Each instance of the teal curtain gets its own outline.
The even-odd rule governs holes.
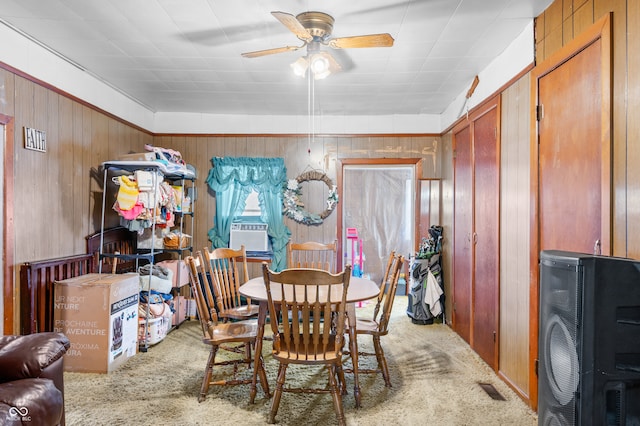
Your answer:
[[[216,214],[214,218],[214,227],[209,230],[208,234],[214,248],[223,247],[228,247],[231,224],[235,218],[244,211],[246,200],[252,189],[257,192],[261,210],[261,220],[267,223],[269,235],[273,251],[272,269],[279,271],[286,268],[286,246],[291,234],[290,230],[284,225],[282,209],[282,189],[287,180],[284,158],[214,157],[212,161],[213,167],[210,171],[206,182],[212,190],[216,192]]]

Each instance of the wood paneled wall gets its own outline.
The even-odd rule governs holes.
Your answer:
[[[310,144],[307,135],[209,136],[179,135],[154,135],[122,121],[81,101],[7,69],[0,68],[0,113],[15,118],[14,157],[15,183],[14,211],[15,223],[14,269],[23,262],[61,257],[85,252],[85,237],[100,229],[103,175],[99,170],[100,164],[130,152],[143,152],[145,143],[180,150],[187,162],[194,165],[198,171],[194,242],[196,250],[211,245],[206,234],[212,226],[215,209],[214,194],[207,188],[206,181],[213,156],[283,157],[291,179],[307,169],[323,169],[335,181],[337,159],[358,157],[377,158],[423,158],[423,178],[438,178],[440,171],[440,137],[429,135],[364,135],[317,136]],[[336,214],[332,214],[319,226],[308,227],[286,219],[295,240],[333,241],[336,237]],[[323,212],[327,188],[320,182],[303,185],[304,200],[310,211]],[[47,153],[24,150],[23,127],[34,128],[46,132]],[[107,197],[107,227],[119,225],[119,218],[111,209],[115,196],[114,190]],[[14,270],[13,291],[15,301],[19,300],[19,284]],[[17,330],[17,307],[15,302],[14,329]],[[252,275],[257,275],[260,267],[256,264]]]
[[[536,40],[536,57],[538,62],[548,57],[585,30],[589,26],[608,13],[612,13],[613,73],[612,98],[613,182],[613,231],[612,240],[613,255],[640,259],[640,199],[637,195],[640,187],[640,122],[636,117],[640,116],[640,34],[636,30],[640,25],[640,2],[633,0],[556,0],[536,20],[535,30]]]
[[[195,218],[194,246],[197,251],[212,244],[208,239],[208,231],[213,225],[213,218],[215,214],[215,194],[207,187],[206,180],[212,165],[211,159],[216,156],[225,157],[284,157],[287,169],[287,176],[292,179],[308,169],[322,169],[335,183],[337,160],[345,158],[422,158],[423,178],[439,178],[440,169],[441,145],[440,137],[427,135],[335,136],[319,135],[310,144],[307,135],[270,135],[252,136],[246,135],[224,136],[156,136],[153,141],[155,145],[178,150],[188,162],[196,167],[199,176],[196,184],[198,195]],[[324,242],[331,242],[336,239],[337,227],[337,215],[334,211],[320,226],[309,226],[300,224],[285,217],[285,222],[291,231],[293,240],[298,241],[314,240]],[[303,201],[310,212],[319,213],[323,211],[328,189],[322,182],[303,183]],[[250,269],[250,276],[259,276],[259,265],[254,264]]]
[[[102,174],[96,174],[101,163],[131,150],[141,150],[144,144],[153,142],[151,135],[138,130],[70,98],[7,71],[0,70],[0,78],[5,85],[6,102],[1,103],[2,113],[15,117],[14,158],[15,183],[14,194],[15,226],[15,260],[17,264],[28,261],[85,253],[85,237],[99,228],[102,191]],[[24,149],[23,127],[30,127],[46,132],[47,149],[45,153]],[[113,226],[117,224],[112,218],[109,224]]]
[[[2,206],[13,209],[14,225],[13,270],[13,283],[3,283],[14,287],[14,331],[17,331],[19,288],[17,274],[20,263],[84,253],[86,249],[85,237],[99,229],[102,195],[102,174],[97,172],[101,163],[128,152],[142,150],[145,143],[152,143],[152,135],[120,121],[81,102],[5,69],[0,68],[0,113],[14,118],[14,195],[13,206]],[[23,127],[34,128],[46,132],[47,153],[24,149]],[[118,217],[111,216],[107,225],[112,226],[118,225]]]
[[[530,78],[528,72],[502,91],[500,155],[500,229],[495,230],[499,235],[500,256],[499,301],[500,307],[498,373],[526,402],[531,384],[536,378],[529,377],[529,283],[529,180]],[[452,132],[448,132],[442,136],[442,219],[445,229],[445,235],[453,235],[454,194]],[[443,269],[449,290],[453,284],[452,259],[445,255]],[[443,253],[453,253],[453,238],[445,238]],[[449,297],[446,301],[447,317],[450,322],[454,301]]]
[[[213,156],[250,156],[285,157],[289,177],[294,177],[308,168],[323,168],[335,180],[336,159],[360,157],[381,158],[386,157],[423,158],[423,178],[442,178],[442,221],[445,239],[443,262],[447,292],[451,295],[451,244],[453,208],[453,184],[451,135],[326,136],[319,136],[309,146],[307,135],[207,136],[154,136],[6,70],[0,69],[0,113],[15,117],[15,263],[75,254],[84,252],[84,237],[98,229],[102,181],[92,173],[102,162],[132,151],[141,151],[145,143],[180,150],[187,161],[195,165],[199,174],[194,247],[208,246],[207,231],[211,228],[215,209],[214,199],[205,182]],[[613,249],[615,255],[640,258],[640,199],[637,195],[640,185],[640,122],[634,118],[640,116],[640,34],[627,30],[640,27],[640,2],[633,0],[556,0],[536,21],[536,59],[542,61],[606,13],[613,12],[613,154],[614,218]],[[521,213],[517,213],[508,221],[503,217],[501,237],[501,266],[501,284],[501,329],[500,374],[527,399],[527,388],[535,378],[529,377],[521,370],[528,333],[527,287],[522,283],[529,279],[518,263],[530,255],[520,249],[528,245],[528,223],[512,222]],[[503,181],[501,216],[526,210],[528,201],[520,190],[522,174],[529,173],[521,140],[527,140],[521,115],[530,108],[526,76],[503,92],[502,125],[502,176],[513,176],[517,183]],[[332,240],[335,236],[336,217],[333,213],[321,227],[308,227],[288,220],[294,239]],[[22,130],[25,126],[47,131],[48,153],[26,151],[23,147]],[[324,189],[310,185],[303,187],[311,210],[323,210],[311,200],[323,200],[325,196],[315,196]],[[448,320],[452,311],[451,298],[446,298]]]
[[[628,31],[632,28],[640,28],[640,2],[633,0],[556,0],[535,20],[536,62],[547,58],[607,13],[612,13],[613,31],[613,80],[612,93],[613,167],[613,255],[640,259],[640,199],[637,195],[640,187],[640,122],[632,117],[640,116],[640,33]],[[500,240],[501,252],[500,300],[501,310],[499,375],[527,401],[537,378],[529,377],[528,364],[532,362],[528,355],[529,315],[529,267],[527,263],[529,256],[529,143],[530,79],[528,73],[502,92],[502,107],[501,218]],[[451,234],[453,203],[451,132],[443,135],[442,164],[442,207],[445,235]],[[450,261],[445,257],[445,280],[452,282]],[[449,240],[445,240],[445,253],[452,252]]]
[[[453,242],[454,198],[454,194],[453,143],[452,132],[448,132],[442,136],[442,144],[441,203],[441,223],[443,227],[442,267],[443,271],[445,288],[445,313],[448,325],[452,323],[453,305],[453,260]]]
[[[529,201],[530,179],[529,167],[530,163],[529,145],[530,141],[530,79],[528,73],[502,93],[501,139],[500,226],[500,312],[499,373],[522,395],[528,395],[530,380],[528,376],[529,354],[529,232],[530,205]]]

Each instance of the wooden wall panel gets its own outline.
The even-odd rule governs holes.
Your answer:
[[[86,160],[86,156],[88,141],[83,138],[83,111],[85,107],[77,103],[73,103],[72,108],[73,109],[72,118],[73,116],[71,142],[73,148],[71,170],[72,170],[71,177],[73,185],[78,189],[73,192],[73,198],[72,211],[70,217],[75,229],[79,230],[87,235],[90,233],[90,217],[89,213],[91,180],[88,164]],[[74,252],[80,253],[82,249],[82,241],[74,238],[75,243]]]
[[[118,122],[111,120],[105,120],[104,124],[106,127],[106,132],[104,136],[106,143],[106,152],[107,158],[113,159],[117,158],[118,149],[118,145],[123,143],[123,137],[124,135],[120,132],[121,128]],[[110,134],[114,139],[109,138]]]
[[[611,13],[612,19],[612,117],[612,169],[612,239],[611,243],[613,255],[640,259],[640,197],[637,196],[640,185],[640,147],[637,142],[640,137],[640,127],[634,119],[640,112],[640,34],[632,30],[640,25],[640,6],[636,0],[573,0],[573,33],[575,37],[581,34],[604,15]],[[552,55],[557,49],[547,49],[551,44],[546,41],[547,33],[536,31],[536,46],[541,45],[545,46],[544,57]],[[550,6],[537,20],[546,20],[555,12]]]
[[[638,1],[615,0],[607,2],[609,7],[600,0],[595,3],[595,16],[601,16],[608,13],[610,8],[613,16],[611,29],[612,33],[613,76],[612,95],[612,154],[613,166],[612,170],[614,186],[612,190],[613,196],[613,208],[612,217],[615,225],[612,234],[612,249],[614,254],[640,258],[640,250],[627,247],[627,236],[637,235],[640,230],[638,216],[631,217],[637,210],[627,205],[628,201],[632,203],[639,201],[628,196],[627,189],[636,186],[627,180],[629,176],[638,178],[637,167],[629,167],[629,164],[638,164],[638,138],[629,137],[628,133],[638,120],[634,118],[639,111],[631,106],[638,101],[637,96],[627,96],[630,87],[638,88],[640,83],[637,65],[640,58],[638,54],[638,37],[628,37],[628,29],[636,28],[639,23],[637,15],[634,22],[632,10],[638,8]],[[618,19],[627,13],[627,6],[630,12],[625,19]],[[620,70],[627,70],[623,79]],[[617,48],[629,43],[627,49]],[[615,182],[626,183],[627,188]],[[618,113],[627,109],[628,113]],[[639,240],[633,244],[640,244]]]
[[[630,196],[630,189],[635,187],[640,179],[636,166],[640,157],[636,143],[638,130],[634,120],[629,119],[638,115],[638,88],[640,84],[638,64],[640,60],[640,35],[630,32],[628,28],[636,28],[640,23],[637,0],[563,0],[563,34],[567,35],[571,32],[566,27],[571,22],[573,37],[582,33],[605,14],[612,13],[613,77],[612,95],[613,185],[613,223],[612,246],[614,255],[640,258],[640,239],[637,235],[640,227],[637,215],[639,201]],[[560,48],[553,38],[549,22],[556,22],[560,0],[556,1],[536,19],[536,46],[544,46],[544,54],[538,51],[535,58],[548,57]],[[563,45],[571,40],[566,36]],[[538,26],[544,26],[544,31],[539,31]],[[566,15],[572,11],[571,17]]]
[[[69,99],[62,96],[56,95],[58,115],[57,134],[57,144],[53,146],[51,154],[58,158],[57,167],[57,185],[61,190],[59,194],[54,194],[51,205],[57,216],[61,225],[56,227],[56,233],[53,241],[59,240],[64,252],[74,252],[84,248],[75,246],[79,243],[73,238],[65,238],[65,236],[73,234],[76,226],[74,222],[74,191],[68,190],[73,188],[73,161],[75,148],[73,142],[73,102]]]
[[[97,111],[92,110],[91,113],[91,153],[92,163],[97,169],[101,163],[113,158],[109,152],[108,134],[109,122],[105,116]],[[115,200],[116,187],[111,181],[107,179],[106,184],[106,188],[103,188],[103,176],[102,171],[98,169],[98,175],[100,190],[94,194],[95,196],[94,214],[96,219],[95,225],[95,229],[100,229],[101,223],[101,215],[103,191],[107,191],[104,208],[105,209],[105,228],[117,226],[119,222],[115,216],[106,214],[110,211]]]
[[[16,237],[16,262],[20,262],[21,257],[28,259],[37,259],[40,254],[37,243],[28,244],[20,251],[21,241],[39,242],[40,238],[37,227],[33,222],[40,222],[35,209],[44,207],[38,201],[38,182],[42,191],[46,190],[46,177],[42,173],[41,165],[37,162],[38,155],[44,155],[37,152],[25,150],[23,142],[23,127],[34,127],[34,95],[35,87],[23,78],[16,78],[16,98],[31,100],[27,102],[20,102],[16,104],[15,119],[15,155],[16,159],[14,168],[15,176],[15,221]]]
[[[209,217],[213,218],[214,212],[209,210],[207,206],[199,201],[202,198],[206,198],[207,194],[206,184],[206,180],[209,167],[207,167],[213,155],[213,144],[208,144],[208,137],[199,137],[189,143],[191,155],[188,158],[196,159],[190,163],[196,167],[197,174],[196,189],[197,202],[192,201],[192,208],[195,208],[194,225],[194,236],[202,235],[206,236],[209,229],[202,220]],[[198,244],[198,240],[194,240],[194,250],[200,250],[207,245],[206,238],[201,238],[202,243]]]
[[[14,155],[15,185],[15,260],[17,264],[25,262],[83,253],[86,249],[85,236],[99,229],[102,193],[102,175],[98,170],[101,163],[128,152],[152,141],[151,136],[101,112],[41,86],[36,83],[3,70],[1,76],[11,89],[7,94],[7,111],[15,116]],[[24,149],[23,127],[30,127],[45,131],[47,139],[47,152],[43,153]],[[114,226],[120,221],[114,216],[107,225]],[[106,202],[110,210],[113,198]]]
[[[440,225],[440,202],[441,192],[440,188],[441,184],[440,179],[420,179],[419,186],[418,211],[419,209],[419,235],[426,237],[429,235],[429,228],[433,225]]]
[[[553,32],[558,30],[562,26],[563,20],[563,0],[554,0],[552,4],[546,9],[544,13],[545,17],[545,25],[544,38],[551,37]]]
[[[545,44],[545,58],[549,56],[549,52],[554,52],[560,48],[563,44],[563,33],[562,26],[557,26],[552,29],[548,36],[546,37],[544,42]]]
[[[5,69],[0,69],[0,112],[14,119],[14,130],[12,143],[13,161],[13,182],[14,204],[2,208],[11,208],[14,228],[12,253],[8,253],[8,258],[13,260],[13,281],[10,286],[15,292],[15,302],[20,298],[16,274],[20,263],[83,253],[86,249],[85,236],[99,229],[102,191],[102,180],[97,171],[101,163],[128,151],[133,139],[143,144],[152,142],[151,135],[80,102]],[[23,133],[25,126],[46,132],[47,151],[43,153],[25,149]],[[13,311],[15,319],[19,314],[16,304]],[[11,325],[18,331],[18,322],[14,320]]]
[[[620,172],[614,174],[614,181],[619,183],[614,186],[615,193],[614,218],[616,225],[614,229],[614,249],[616,253],[624,253],[615,239],[622,239],[619,234],[625,233],[628,240],[627,255],[640,260],[640,196],[638,196],[640,185],[640,120],[636,119],[640,116],[640,33],[633,37],[629,37],[627,51],[635,54],[628,57],[627,88],[628,96],[619,101],[627,101],[627,109],[625,117],[630,117],[626,124],[627,131],[624,148],[621,143],[615,145],[620,152],[614,151],[614,168],[621,168]],[[629,28],[640,28],[640,2],[634,1],[628,1],[628,7],[627,24]],[[627,173],[626,188],[623,184],[623,173]],[[620,125],[617,120],[615,121],[614,136]],[[625,203],[621,200],[622,194],[626,194]],[[617,98],[614,102],[614,110],[618,103]],[[618,93],[614,85],[614,97]],[[617,22],[614,15],[614,29]],[[626,214],[626,222],[622,220]],[[614,74],[618,74],[614,67]],[[617,118],[614,111],[614,119]]]
[[[308,151],[309,145],[307,135],[241,136],[187,136],[181,137],[158,136],[154,138],[154,145],[180,150],[186,161],[196,167],[198,175],[197,185],[198,199],[196,203],[194,247],[198,251],[205,247],[211,247],[207,232],[212,228],[215,211],[215,195],[207,186],[206,179],[212,166],[211,159],[215,156],[243,156],[284,157],[288,177],[293,178],[308,170],[322,169],[336,182],[336,159],[341,158],[380,158],[394,156],[394,158],[421,158],[424,151],[424,162],[433,164],[433,158],[441,158],[439,151],[443,145],[438,136],[316,136],[311,144],[311,155]],[[305,226],[285,217],[285,222],[292,232],[292,239],[299,241],[304,240],[332,241],[336,238],[337,226],[337,217],[334,212],[319,226]],[[315,182],[303,183],[303,200],[309,211],[322,212],[329,189],[323,183]],[[250,268],[250,275],[255,276],[261,272],[257,263]],[[440,170],[440,164],[435,167],[429,167],[430,171],[435,169]]]
[[[55,127],[49,126],[51,122],[48,115],[52,113],[51,97],[56,95],[38,85],[35,89],[35,105],[33,119],[33,126],[28,126],[46,131],[47,138],[51,140],[47,149],[47,153],[35,153],[35,161],[38,166],[37,170],[46,180],[38,182],[37,188],[44,186],[50,188],[59,188],[57,172],[57,166],[50,161],[53,158],[57,158],[57,125]],[[52,190],[39,194],[37,201],[38,205],[46,205],[47,219],[56,224],[60,219],[59,213],[53,203]],[[40,246],[37,250],[41,253],[51,251],[53,240],[57,235],[57,230],[53,229],[55,227],[47,227],[39,236]],[[36,220],[42,220],[41,212],[33,212],[32,218]]]
[[[593,0],[588,0],[579,7],[574,9],[574,35],[580,34],[586,30],[594,22],[593,4]]]
[[[570,17],[566,19],[563,23],[562,29],[563,39],[563,45],[574,37],[573,26],[573,19],[571,15]]]
[[[441,223],[443,230],[442,269],[443,269],[445,293],[445,313],[448,325],[452,320],[453,306],[452,288],[453,278],[453,238],[454,234],[453,227],[454,212],[453,155],[453,142],[452,133],[449,132],[443,135],[440,143],[442,155],[441,156],[442,177],[441,186]]]
[[[528,260],[529,240],[529,167],[530,163],[529,154],[530,132],[529,128],[530,82],[529,73],[513,85],[505,90],[502,95],[502,121],[500,212],[500,259],[506,259],[500,263],[500,360],[499,371],[521,395],[528,395],[530,380],[528,376],[529,362],[528,338],[529,334],[529,264]]]
[[[565,25],[564,23],[567,19],[571,18],[573,11],[573,0],[562,0],[562,13],[563,25]]]
[[[93,111],[89,108],[83,106],[82,111],[82,139],[85,143],[83,154],[83,164],[90,168],[85,170],[84,174],[89,177],[89,184],[90,188],[89,199],[89,204],[87,207],[87,212],[89,219],[89,227],[91,230],[100,228],[100,209],[102,197],[102,190],[103,182],[102,175],[98,170],[98,163],[94,161],[94,156],[91,147],[93,139],[92,136],[92,116]],[[91,233],[87,231],[87,235]]]

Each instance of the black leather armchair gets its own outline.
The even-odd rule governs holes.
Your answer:
[[[69,340],[63,333],[44,332],[27,335],[0,336],[0,425],[64,425],[65,421],[64,407],[63,356],[70,346]]]

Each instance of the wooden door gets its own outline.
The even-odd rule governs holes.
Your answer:
[[[472,210],[473,170],[470,126],[468,125],[454,132],[453,138],[454,150],[454,233],[453,248],[454,252],[453,261],[453,309],[452,318],[453,328],[466,342],[471,343],[471,300],[473,256],[472,243],[473,221]]]
[[[499,287],[499,186],[498,104],[496,103],[480,116],[473,121],[474,195],[474,258],[472,308],[472,347],[482,359],[497,370]]]
[[[453,129],[454,157],[454,240],[453,277],[453,328],[493,369],[498,368],[499,268],[499,139],[498,126],[500,102],[497,96],[473,112],[468,118]]]
[[[529,366],[531,407],[537,409],[538,393],[536,375],[536,361],[538,357],[539,293],[539,254],[541,250],[552,249],[575,251],[587,253],[599,252],[604,255],[612,255],[611,120],[611,17],[606,15],[533,70],[531,78],[531,98],[535,102],[532,111],[531,171],[532,201],[530,268],[530,319],[531,325]]]
[[[602,177],[603,157],[601,140],[602,124],[600,119],[602,106],[602,89],[600,67],[601,40],[598,40],[538,80],[539,102],[541,112],[538,124],[539,138],[539,232],[540,250],[553,249],[592,253],[600,250],[599,246],[610,238],[602,235],[602,219],[603,201]],[[608,252],[608,244],[604,251]]]

